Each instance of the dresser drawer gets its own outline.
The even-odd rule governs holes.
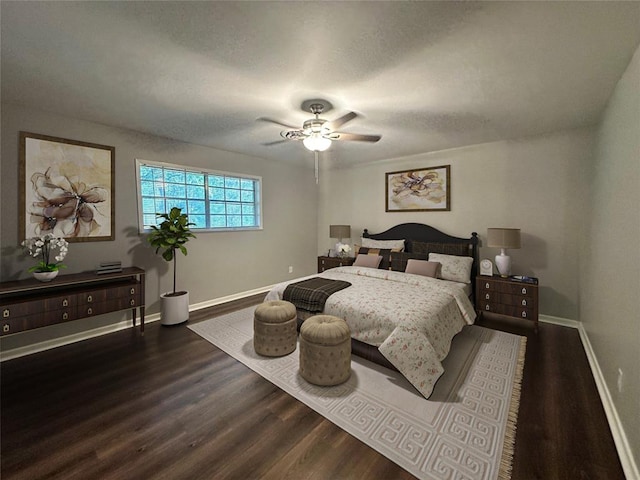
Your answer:
[[[70,294],[72,295],[67,294],[48,298],[44,299],[45,311],[53,310],[62,309],[73,307],[77,304],[76,295]]]
[[[96,289],[94,290],[87,291],[76,294],[77,305],[81,306],[94,304],[106,301],[107,297],[107,289]]]
[[[78,319],[78,308],[74,306],[61,309],[49,310],[38,316],[40,318],[33,318],[37,316],[30,316],[28,322],[33,326],[29,328],[35,328],[48,325],[55,323],[63,322]]]
[[[45,310],[45,300],[35,301],[25,300],[2,305],[1,310],[2,314],[1,315],[3,321],[41,312]]]
[[[63,309],[74,308],[76,304],[76,295],[70,295],[59,295],[33,300],[25,298],[10,304],[4,305],[1,307],[3,319],[7,319],[37,315],[44,316],[51,311]]]
[[[112,289],[109,293],[108,299],[123,298],[135,297],[138,298],[140,297],[140,284],[131,284]]]

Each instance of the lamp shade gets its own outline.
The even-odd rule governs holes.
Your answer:
[[[337,239],[350,238],[351,236],[350,225],[330,225],[330,238],[339,238]]]
[[[520,236],[520,229],[508,228],[487,228],[487,247],[496,247],[506,249],[517,249],[521,247]]]

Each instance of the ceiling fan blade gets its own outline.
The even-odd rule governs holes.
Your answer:
[[[267,117],[259,117],[257,120],[271,123],[291,129],[296,130],[300,127],[299,126],[295,126],[281,122],[277,120]]]
[[[358,116],[355,112],[350,112],[332,121],[327,122],[323,125],[330,130],[334,130],[339,128],[346,123],[352,120]]]
[[[368,135],[348,133],[332,132],[329,137],[329,138],[333,140],[346,141],[354,141],[375,142],[379,141],[382,137],[379,135]]]
[[[260,145],[267,146],[271,146],[279,144],[285,143],[288,141],[285,139],[281,139],[283,140],[279,140],[270,142],[263,143]]]

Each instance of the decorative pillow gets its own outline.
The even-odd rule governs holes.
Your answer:
[[[379,266],[380,269],[384,269],[386,270],[390,268],[390,257],[392,250],[388,249],[372,248],[360,247],[357,253],[361,254],[372,255],[376,255],[374,256],[381,255],[382,259]]]
[[[361,247],[373,248],[390,249],[393,251],[404,251],[405,245],[405,239],[397,240],[376,240],[368,238],[362,237],[361,240]]]
[[[469,256],[470,254],[469,244],[465,243],[448,243],[428,242],[410,241],[410,252],[415,253],[428,254],[432,253],[462,256]]]
[[[358,254],[354,262],[353,266],[357,266],[366,267],[377,269],[382,259],[382,256],[378,255]]]
[[[429,253],[429,261],[442,263],[441,274],[442,279],[465,283],[471,283],[471,269],[473,262],[473,257],[440,254],[434,253]]]
[[[401,272],[405,272],[407,264],[409,259],[428,260],[428,254],[417,254],[405,252],[392,252],[390,258],[391,270]]]
[[[424,260],[410,259],[409,258],[405,272],[408,273],[426,276],[436,278],[438,278],[440,272],[441,264],[438,262],[433,262]]]

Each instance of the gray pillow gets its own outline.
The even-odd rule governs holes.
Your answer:
[[[426,276],[436,278],[438,278],[439,270],[440,272],[441,263],[437,262],[422,260],[412,259],[407,260],[407,266],[404,272],[408,273]]]
[[[382,256],[378,255],[358,254],[354,263],[353,266],[357,266],[366,267],[377,269],[382,259]]]

